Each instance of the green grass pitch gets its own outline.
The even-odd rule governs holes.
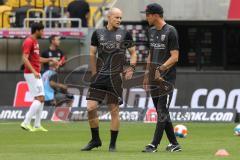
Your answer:
[[[188,128],[189,135],[184,139],[178,139],[184,151],[177,153],[169,153],[165,151],[165,148],[168,143],[165,134],[157,153],[142,153],[141,151],[145,145],[151,141],[155,125],[153,124],[122,122],[117,144],[118,153],[108,153],[109,135],[109,122],[100,122],[100,135],[103,143],[102,147],[89,152],[81,152],[80,148],[87,144],[90,138],[90,132],[87,122],[57,123],[49,122],[44,122],[43,125],[50,131],[47,133],[30,133],[22,130],[19,126],[20,122],[9,122],[11,123],[0,122],[0,160],[214,160],[223,159],[240,160],[240,137],[234,136],[233,133],[233,128],[237,125],[230,123],[184,123]],[[217,150],[222,148],[226,149],[230,154],[230,156],[225,158],[219,157],[215,157],[214,154]]]

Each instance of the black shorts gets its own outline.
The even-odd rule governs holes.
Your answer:
[[[122,91],[123,93],[122,84],[122,79],[120,75],[121,74],[109,75],[105,75],[95,74],[91,79],[91,83],[88,91],[87,100],[94,100],[100,102],[98,103],[102,103],[105,99],[107,104],[117,104],[121,105],[123,103],[122,98]]]

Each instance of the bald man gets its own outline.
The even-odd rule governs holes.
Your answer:
[[[93,32],[91,40],[90,53],[90,63],[92,75],[90,87],[88,92],[87,101],[88,119],[91,130],[92,138],[88,144],[81,151],[89,151],[102,145],[99,134],[99,121],[97,113],[97,109],[98,105],[105,101],[108,106],[111,116],[111,123],[110,130],[111,138],[109,146],[109,151],[112,152],[116,151],[116,142],[119,130],[120,123],[119,112],[119,105],[123,104],[122,97],[122,75],[126,80],[131,79],[134,72],[137,58],[135,48],[131,34],[125,30],[120,28],[122,17],[122,11],[117,8],[111,8],[107,16],[108,20],[107,26],[101,29],[98,29]],[[127,65],[125,56],[127,49],[131,56],[130,60],[130,64]],[[127,67],[124,69],[125,64]],[[98,55],[96,58],[96,53]]]

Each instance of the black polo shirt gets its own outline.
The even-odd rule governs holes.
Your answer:
[[[156,27],[153,27],[148,30],[148,45],[150,53],[151,60],[151,64],[153,64],[157,66],[159,66],[165,63],[170,57],[171,56],[170,51],[173,50],[179,50],[178,35],[176,29],[172,26],[168,24],[165,24],[162,28],[161,30],[157,30]],[[170,79],[175,79],[176,77],[176,70],[175,65],[168,70],[166,75],[165,78]]]
[[[64,52],[63,54],[62,50],[58,49],[54,50],[50,50],[48,47],[48,49],[42,52],[41,56],[45,58],[56,58],[58,61],[62,59],[63,56],[64,58]],[[43,70],[45,71],[49,69],[49,65],[48,63],[44,63],[43,66]]]
[[[110,31],[106,28],[101,28],[103,29],[98,29],[93,32],[91,40],[91,45],[97,47],[97,72],[100,74],[106,75],[117,74],[121,73],[123,71],[123,67],[126,63],[126,49],[133,47],[135,45],[133,41],[132,35],[130,33],[123,29],[119,28],[114,31]]]

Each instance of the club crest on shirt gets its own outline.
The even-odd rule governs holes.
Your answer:
[[[120,41],[122,36],[120,35],[116,35],[116,41]]]
[[[161,41],[164,41],[166,37],[166,35],[161,35]]]
[[[150,36],[149,40],[152,41],[154,40],[154,35],[152,34],[150,34]]]
[[[104,35],[100,35],[100,40],[103,41],[104,39]]]

